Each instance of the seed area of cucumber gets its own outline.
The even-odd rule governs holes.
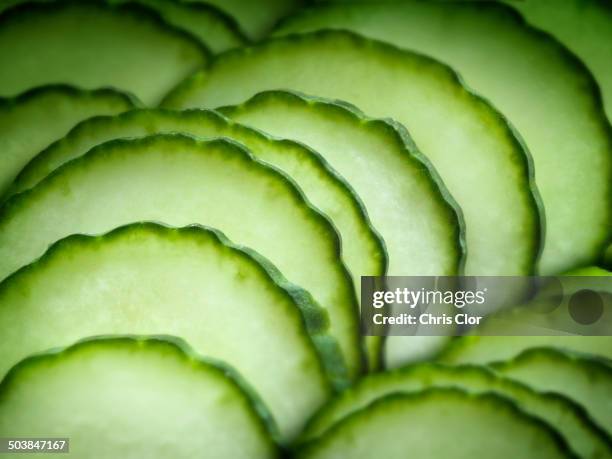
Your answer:
[[[64,437],[70,432],[70,454],[75,457],[105,459],[120,457],[175,458],[191,458],[201,456],[203,451],[212,457],[226,457],[250,459],[274,459],[279,457],[279,452],[261,415],[265,415],[264,408],[235,371],[227,366],[195,356],[187,346],[176,339],[115,337],[81,342],[69,348],[29,358],[18,365],[0,385],[0,434],[4,437],[43,436]]]
[[[6,194],[11,184],[21,169],[37,154],[57,139],[61,138],[77,123],[92,116],[117,114],[134,108],[139,103],[129,95],[110,89],[102,89],[89,91],[63,85],[55,85],[36,88],[13,98],[0,99],[0,197]]]
[[[0,13],[0,67],[4,70],[0,76],[0,96],[12,96],[37,86],[62,82],[89,89],[110,86],[133,93],[147,105],[155,105],[174,85],[197,69],[205,65],[209,58],[208,51],[190,35],[166,24],[154,11],[135,4],[113,6],[95,1],[86,3],[68,0],[48,3],[29,3],[20,5]],[[74,49],[74,43],[79,43],[79,47]]]

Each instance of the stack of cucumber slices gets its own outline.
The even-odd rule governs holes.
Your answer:
[[[598,336],[515,336],[486,321],[468,336],[366,337],[359,328],[361,276],[586,276],[602,279],[593,290],[612,296],[612,6],[604,0],[446,1],[434,0],[0,0],[0,439],[68,438],[70,458],[345,459],[612,458],[612,309],[604,309]],[[507,314],[527,314],[521,298]],[[24,450],[7,450],[7,457],[23,457]],[[577,291],[567,277],[566,294]]]

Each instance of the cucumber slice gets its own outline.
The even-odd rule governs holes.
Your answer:
[[[435,171],[414,145],[405,129],[396,123],[368,118],[355,108],[284,91],[271,91],[258,94],[239,106],[221,108],[223,113],[238,121],[254,126],[276,136],[295,139],[312,147],[323,155],[339,173],[349,181],[363,201],[374,225],[384,239],[389,255],[389,275],[457,275],[461,269],[464,253],[463,220],[459,209]],[[385,339],[384,357],[385,367],[395,367],[428,354],[434,348],[443,346],[446,341],[445,337],[412,337],[390,336]],[[376,336],[368,340],[377,344]]]
[[[0,377],[19,361],[30,354],[69,344],[85,337],[109,334],[168,334],[182,337],[200,354],[226,361],[240,372],[255,388],[272,412],[284,440],[289,440],[300,431],[305,421],[330,395],[330,385],[324,369],[324,363],[333,377],[342,376],[343,370],[337,349],[326,331],[326,316],[305,291],[287,283],[279,272],[254,252],[233,245],[220,233],[195,227],[173,229],[151,224],[137,224],[121,228],[101,237],[72,236],[54,245],[40,261],[20,271],[0,285],[0,328],[3,338],[0,348]],[[299,395],[293,390],[300,386]]]
[[[439,361],[451,364],[484,364],[513,358],[527,349],[538,347],[549,347],[599,356],[612,362],[612,336],[554,336],[465,336],[454,338],[443,352],[438,357]]]
[[[590,420],[583,409],[565,397],[535,392],[527,386],[499,376],[484,367],[469,366],[449,367],[429,363],[411,366],[391,372],[371,375],[359,381],[356,385],[344,392],[328,403],[311,419],[301,437],[305,442],[324,434],[335,424],[352,413],[365,407],[380,397],[397,392],[414,392],[433,387],[455,387],[471,393],[479,393],[489,392],[508,398],[526,413],[545,421],[560,432],[573,451],[583,458],[596,458],[612,457],[612,443],[603,431]]]
[[[504,0],[520,11],[528,21],[537,27],[552,34],[586,63],[595,76],[602,90],[609,119],[612,119],[612,8],[610,2],[606,0],[529,0],[517,2]]]
[[[41,255],[49,244],[73,233],[103,233],[121,225],[143,220],[159,221],[176,226],[198,223],[213,226],[225,232],[233,241],[256,249],[278,267],[289,280],[307,289],[330,314],[332,334],[338,339],[352,377],[361,370],[361,358],[357,303],[351,278],[340,258],[339,240],[330,222],[307,203],[288,177],[256,160],[243,148],[226,140],[205,142],[181,135],[158,135],[136,140],[119,140],[100,145],[86,155],[66,164],[29,191],[13,196],[0,211],[0,274],[2,278]]]
[[[29,91],[14,98],[0,99],[0,197],[4,196],[17,174],[35,155],[52,142],[62,137],[78,122],[96,115],[110,115],[122,112],[134,107],[136,102],[127,95],[108,89],[86,91],[68,86],[46,86]]]
[[[257,40],[265,36],[268,32],[279,19],[291,13],[306,4],[309,0],[260,0],[256,2],[249,0],[184,0],[188,2],[209,4],[217,8],[226,14],[236,19],[248,36],[253,40]]]
[[[510,8],[490,2],[428,2],[416,1],[394,5],[345,5],[313,9],[288,20],[278,33],[284,34],[330,28],[346,29],[408,49],[423,53],[448,63],[464,77],[468,85],[487,97],[516,127],[525,140],[534,162],[538,186],[546,213],[545,245],[539,268],[541,274],[554,274],[596,262],[610,236],[612,217],[612,131],[606,119],[595,81],[583,65],[553,39],[529,27]],[[496,180],[505,169],[500,168],[491,176]],[[586,226],[576,232],[576,221]],[[452,192],[452,183],[446,179]]]
[[[70,456],[82,458],[190,458],[201,456],[204,451],[207,458],[277,458],[278,452],[267,431],[264,421],[260,418],[261,404],[252,398],[247,387],[229,367],[197,358],[182,346],[158,339],[114,338],[83,342],[64,350],[30,358],[20,363],[0,385],[0,436],[5,437],[70,437]]]
[[[92,147],[113,139],[131,137],[139,137],[154,133],[168,133],[177,132],[190,134],[201,138],[228,137],[242,143],[257,157],[279,168],[295,180],[310,201],[330,217],[342,237],[342,253],[357,286],[362,275],[377,276],[384,275],[386,267],[386,256],[383,242],[371,226],[360,201],[348,183],[338,176],[317,153],[294,142],[274,140],[256,131],[232,122],[212,111],[194,110],[179,112],[156,109],[133,110],[116,117],[99,117],[81,122],[64,138],[50,146],[29,164],[19,176],[12,191],[19,192],[33,187],[52,171],[66,162],[83,155]]]
[[[87,88],[112,86],[134,93],[147,105],[156,104],[165,93],[179,81],[207,62],[208,54],[204,47],[191,36],[166,24],[152,10],[134,4],[111,6],[96,2],[57,1],[50,3],[30,3],[17,6],[0,14],[0,66],[3,70],[0,76],[0,96],[12,96],[39,85],[63,82]]]
[[[553,349],[537,348],[526,351],[511,361],[494,364],[493,368],[501,374],[529,385],[537,390],[554,392],[565,395],[585,407],[594,420],[612,436],[612,366],[596,360],[560,352]]]
[[[463,254],[459,210],[441,180],[428,162],[409,139],[408,134],[401,126],[382,120],[370,119],[356,109],[290,92],[271,91],[259,94],[239,106],[220,108],[223,114],[279,137],[295,139],[314,148],[353,186],[366,207],[374,225],[384,238],[389,255],[388,275],[458,275]]]
[[[511,401],[493,394],[474,395],[455,389],[431,389],[411,394],[390,394],[376,401],[367,407],[346,417],[321,437],[301,449],[296,457],[300,459],[330,459],[334,458],[369,459],[376,457],[395,459],[410,457],[423,458],[441,458],[450,457],[457,459],[494,456],[500,459],[532,458],[532,459],[576,457],[568,451],[566,444],[556,431],[543,422],[520,411]]]
[[[198,73],[178,87],[164,102],[171,108],[208,107],[240,103],[261,90],[287,88],[323,97],[336,97],[355,104],[371,116],[391,116],[406,126],[418,145],[433,163],[462,209],[466,218],[468,255],[466,270],[468,274],[527,274],[533,271],[540,241],[538,208],[532,191],[525,152],[504,119],[484,101],[471,93],[461,85],[457,76],[451,69],[430,59],[346,32],[321,32],[313,34],[287,37],[268,41],[257,46],[220,55],[206,72]]]

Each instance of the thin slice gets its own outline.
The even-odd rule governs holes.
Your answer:
[[[180,112],[157,109],[136,110],[114,117],[99,117],[80,123],[64,138],[50,146],[33,160],[19,176],[12,192],[19,192],[33,187],[51,172],[66,162],[83,155],[91,148],[101,143],[118,138],[141,137],[149,134],[179,132],[193,135],[201,138],[228,137],[244,145],[257,157],[279,168],[295,180],[310,201],[330,218],[338,230],[342,240],[342,253],[357,286],[362,275],[373,276],[384,275],[386,267],[386,256],[383,242],[371,226],[360,201],[348,183],[338,176],[316,152],[294,142],[273,140],[259,132],[235,123],[212,111],[194,110]]]
[[[453,339],[450,344],[437,359],[442,362],[453,364],[484,364],[513,358],[528,349],[538,347],[550,347],[563,350],[568,350],[597,356],[612,361],[612,336],[559,336],[552,335],[548,336],[464,336]]]
[[[58,243],[38,262],[20,271],[0,285],[0,328],[3,338],[0,348],[0,377],[26,356],[91,336],[110,334],[166,334],[182,337],[200,354],[226,361],[240,372],[252,385],[272,411],[284,440],[288,440],[298,433],[309,415],[321,405],[330,394],[330,385],[322,364],[327,363],[330,371],[342,372],[333,344],[326,332],[326,318],[323,310],[314,305],[307,293],[285,281],[279,272],[254,252],[233,246],[220,233],[195,227],[173,229],[151,224],[135,224],[114,231],[102,237],[73,236]]]
[[[179,81],[207,62],[209,54],[204,47],[190,35],[168,25],[150,9],[135,4],[112,6],[97,2],[56,1],[51,3],[30,3],[19,5],[0,14],[0,96],[12,96],[37,86],[52,83],[67,83],[90,89],[106,86],[111,86],[134,93],[147,105],[156,105],[163,95]]]
[[[377,399],[396,392],[409,393],[433,387],[454,387],[473,393],[491,392],[508,398],[526,413],[542,419],[559,431],[571,448],[579,457],[595,459],[607,457],[612,457],[612,441],[588,417],[583,409],[565,397],[549,394],[538,393],[526,386],[509,379],[499,377],[485,367],[469,366],[450,367],[430,363],[411,366],[393,372],[370,375],[325,405],[310,421],[300,439],[307,441],[322,435],[338,422],[352,413],[365,407]]]
[[[235,242],[255,249],[277,266],[290,281],[305,288],[312,293],[316,301],[329,311],[333,335],[338,339],[352,377],[360,371],[361,359],[356,296],[351,278],[340,258],[340,242],[330,222],[306,202],[299,190],[288,177],[256,160],[242,147],[227,140],[205,142],[181,135],[158,135],[136,140],[119,140],[100,145],[84,156],[66,164],[29,191],[13,196],[0,211],[0,277],[4,277],[40,256],[49,244],[75,233],[103,233],[121,225],[144,220],[158,221],[177,226],[198,223],[217,227]]]
[[[297,455],[298,459],[328,459],[346,457],[353,459],[369,459],[382,456],[386,459],[402,459],[407,457],[469,459],[476,457],[495,457],[499,459],[529,458],[534,459],[576,457],[568,451],[566,444],[556,431],[540,420],[525,414],[507,399],[492,394],[474,395],[455,389],[431,389],[411,394],[391,394],[379,399],[367,407],[346,417],[321,437],[299,450]]]
[[[104,459],[121,458],[195,458],[205,451],[208,458],[242,458],[246,459],[277,458],[278,452],[261,417],[262,405],[250,395],[248,388],[230,368],[216,363],[198,359],[183,346],[157,339],[114,338],[82,342],[64,350],[30,358],[20,363],[0,385],[0,436],[5,437],[69,437],[70,455],[74,457]]]
[[[468,253],[466,271],[470,274],[527,274],[533,271],[540,241],[538,209],[532,190],[525,152],[504,119],[485,102],[461,86],[457,75],[449,68],[433,60],[346,32],[335,31],[287,37],[267,41],[257,46],[220,55],[205,72],[199,72],[179,86],[164,102],[171,108],[210,107],[240,103],[262,90],[287,88],[318,96],[341,99],[353,103],[370,116],[392,117],[406,126],[422,151],[430,159],[464,212]]]
[[[259,94],[241,105],[221,108],[222,113],[237,121],[253,126],[275,136],[295,140],[310,146],[322,155],[339,174],[346,178],[362,200],[375,227],[381,233],[389,253],[388,275],[458,275],[463,255],[459,211],[437,174],[409,138],[408,134],[402,127],[384,120],[370,119],[356,109],[327,101],[281,91],[271,91]]]
[[[183,0],[189,2],[209,4],[217,8],[226,14],[236,19],[247,35],[253,40],[258,40],[265,36],[278,20],[305,5],[309,0],[261,0],[257,1],[247,0]]]
[[[92,116],[116,114],[133,108],[136,102],[128,95],[109,89],[87,91],[68,86],[47,86],[31,90],[11,99],[0,99],[0,198],[5,195],[17,174],[34,156],[54,141],[62,137],[77,123]]]
[[[608,0],[528,0],[517,2],[504,0],[520,11],[530,23],[539,28],[552,34],[586,63],[595,76],[603,92],[608,118],[612,120],[612,6]]]
[[[546,216],[546,236],[539,271],[543,274],[555,274],[580,266],[596,262],[605,244],[609,240],[612,221],[612,131],[606,119],[596,83],[584,65],[555,40],[528,26],[510,8],[491,2],[435,2],[413,1],[390,5],[346,5],[312,9],[286,22],[279,32],[283,34],[333,28],[349,30],[439,59],[455,68],[469,85],[493,103],[519,131],[533,157],[538,188],[541,194]],[[498,179],[506,169],[498,169],[491,178]],[[584,225],[577,232],[576,221]]]
[[[261,92],[240,106],[221,107],[220,111],[236,120],[263,130],[275,136],[297,140],[314,148],[353,186],[364,203],[373,224],[383,237],[389,256],[388,275],[456,275],[461,271],[464,254],[464,230],[461,212],[428,160],[420,153],[403,126],[383,120],[368,118],[354,107],[283,91]],[[445,337],[412,337],[390,336],[385,339],[384,357],[385,367],[396,367],[428,354],[434,348],[443,346]]]
[[[547,348],[539,348],[526,351],[511,361],[497,363],[492,367],[503,375],[529,385],[536,390],[553,392],[565,395],[585,407],[594,420],[612,436],[612,366],[600,361],[582,356],[570,354]]]

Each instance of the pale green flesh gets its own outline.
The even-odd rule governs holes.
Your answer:
[[[392,394],[346,418],[320,438],[305,446],[296,456],[300,459],[335,459],[339,458],[370,459],[377,457],[388,459],[403,459],[407,457],[469,459],[480,457],[495,457],[501,459],[513,459],[568,458],[573,456],[565,450],[565,445],[557,433],[544,423],[519,411],[506,399],[493,395],[471,395],[461,391],[446,389],[432,389],[412,394]]]
[[[100,459],[183,458],[205,457],[213,459],[236,458],[253,459],[278,457],[278,452],[257,412],[255,404],[243,391],[240,385],[229,376],[225,368],[194,359],[169,342],[151,340],[114,339],[90,341],[57,353],[26,360],[0,386],[0,436],[5,437],[45,437],[70,438],[70,453],[59,455],[64,457]],[[2,454],[8,458],[21,458],[24,454]]]
[[[548,32],[557,38],[583,61],[593,73],[603,92],[608,118],[612,120],[612,5],[606,0],[527,0],[518,2],[507,2],[522,13],[528,22],[538,28]]]
[[[352,413],[365,407],[380,397],[397,392],[414,392],[433,387],[455,387],[471,393],[481,393],[490,392],[506,397],[514,402],[526,413],[542,419],[559,431],[574,451],[584,458],[603,458],[612,456],[612,445],[606,437],[585,415],[581,408],[565,398],[538,393],[523,385],[508,379],[498,377],[484,368],[472,366],[451,367],[429,364],[421,364],[388,373],[383,373],[369,376],[325,405],[311,420],[300,438],[305,442],[323,434],[339,421]]]
[[[448,347],[439,357],[440,362],[452,364],[484,364],[513,358],[525,350],[535,347],[549,347],[596,355],[612,361],[612,336],[554,336],[466,336],[453,339]]]
[[[380,232],[389,253],[388,275],[458,275],[462,254],[459,225],[455,211],[446,198],[443,186],[428,171],[428,165],[422,161],[416,150],[405,144],[399,131],[383,121],[371,120],[338,105],[285,92],[269,92],[261,94],[238,106],[221,108],[221,112],[235,120],[262,130],[274,136],[296,140],[310,146],[322,155],[352,186],[363,201],[374,226]]]
[[[585,407],[592,419],[596,422],[612,436],[612,366],[598,361],[571,355],[549,349],[533,349],[522,354],[512,361],[502,363],[494,366],[495,370],[508,377],[524,383],[540,391],[552,392],[564,395]]]
[[[68,239],[55,248],[38,263],[0,284],[0,326],[3,338],[0,348],[0,378],[16,363],[31,354],[66,345],[89,336],[130,334],[145,335],[163,334],[182,337],[199,354],[224,361],[234,367],[253,385],[273,414],[284,440],[289,440],[299,432],[305,421],[330,395],[330,386],[316,349],[304,322],[321,323],[324,313],[313,305],[304,294],[290,285],[277,273],[270,275],[254,259],[220,240],[214,233],[194,228],[175,230],[153,225],[135,225],[100,238]],[[325,334],[325,328],[321,326],[317,333]],[[295,299],[303,296],[303,306]],[[298,394],[292,389],[301,387]]]
[[[305,202],[297,188],[284,176],[254,159],[242,148],[225,140],[205,142],[178,135],[160,135],[137,140],[120,140],[101,145],[84,156],[64,165],[33,189],[15,196],[8,201],[0,217],[0,276],[4,277],[42,254],[49,244],[73,233],[98,234],[135,221],[158,221],[176,226],[198,223],[218,228],[236,243],[253,248],[271,261],[290,281],[307,289],[330,314],[332,336],[337,337],[352,377],[360,371],[361,359],[359,340],[358,307],[351,278],[340,258],[338,237],[328,220]]]
[[[305,4],[307,0],[260,0],[256,1],[250,0],[185,0],[183,1],[197,3],[210,4],[232,17],[237,21],[248,36],[253,40],[258,40],[265,36],[278,20],[298,9]]]
[[[179,81],[207,62],[207,52],[194,38],[163,23],[160,18],[147,9],[140,8],[136,5],[108,6],[97,3],[65,3],[60,1],[47,4],[24,4],[0,14],[0,96],[12,96],[34,87],[46,84],[62,82],[90,89],[106,86],[111,86],[134,93],[147,105],[154,105]]]
[[[0,199],[4,196],[19,171],[38,153],[54,141],[62,137],[77,123],[92,116],[116,114],[134,108],[134,101],[124,94],[110,90],[85,91],[65,86],[50,86],[33,90],[13,99],[0,99]]]
[[[238,121],[260,129],[275,136],[297,140],[314,148],[351,184],[364,203],[374,226],[384,239],[389,257],[388,275],[456,275],[460,272],[463,255],[463,236],[458,214],[442,182],[414,146],[405,142],[406,133],[384,121],[368,119],[354,109],[350,110],[339,105],[287,92],[274,91],[260,94],[238,106],[221,108],[223,113]],[[384,356],[386,367],[394,367],[416,358],[415,353],[416,343],[413,337],[386,337]],[[445,338],[421,337],[418,344],[424,344],[425,351],[443,343]],[[376,336],[368,340],[376,342]]]
[[[432,162],[463,211],[466,223],[468,253],[466,271],[470,274],[526,274],[533,271],[539,243],[538,209],[529,187],[524,153],[503,119],[484,102],[464,89],[450,69],[432,60],[343,32],[321,32],[314,34],[275,39],[244,51],[231,52],[219,56],[205,73],[199,73],[184,83],[163,102],[172,108],[211,107],[240,103],[262,90],[286,88],[317,96],[342,99],[355,104],[369,116],[392,117],[406,126],[421,150]]]
[[[538,188],[543,201],[546,218],[545,244],[539,268],[541,274],[553,274],[595,262],[609,237],[612,218],[612,131],[607,123],[594,81],[577,60],[557,43],[526,25],[509,8],[489,3],[410,2],[400,5],[347,5],[314,9],[287,21],[278,32],[284,34],[330,28],[346,29],[411,50],[429,55],[451,65],[465,78],[467,84],[494,104],[519,131],[533,157]],[[491,176],[498,180],[506,169],[500,168]],[[470,220],[466,209],[469,242]],[[576,232],[576,221],[585,226]],[[452,192],[452,183],[447,180]]]
[[[304,192],[308,200],[330,218],[338,230],[342,240],[342,253],[357,287],[362,275],[379,276],[384,274],[386,261],[383,244],[372,229],[359,201],[347,183],[340,180],[314,152],[293,142],[275,141],[253,130],[234,123],[211,111],[194,110],[182,112],[162,110],[136,110],[117,117],[101,117],[81,123],[68,136],[53,144],[32,161],[20,175],[12,191],[18,192],[31,188],[63,163],[83,155],[92,147],[113,139],[145,136],[149,134],[178,132],[190,134],[202,138],[229,137],[243,144],[257,157],[279,168],[293,178]]]

